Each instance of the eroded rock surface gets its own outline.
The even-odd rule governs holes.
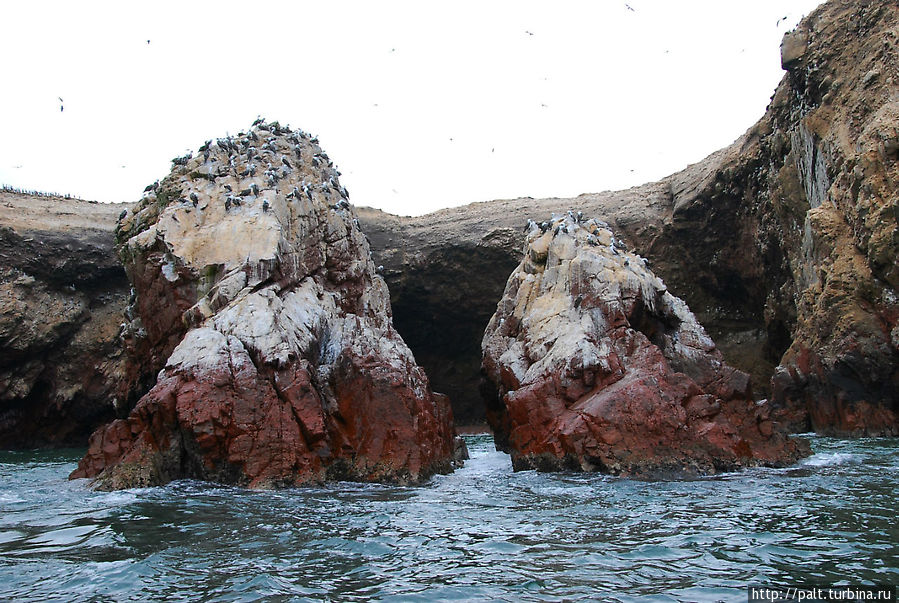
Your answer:
[[[755,395],[773,400],[780,417],[798,431],[815,430],[836,435],[899,434],[899,313],[896,270],[899,247],[899,52],[899,7],[894,3],[855,1],[824,3],[783,40],[782,61],[787,71],[762,119],[730,146],[665,179],[628,190],[582,195],[572,199],[517,199],[479,203],[412,218],[400,218],[373,211],[359,213],[365,231],[371,233],[375,260],[384,266],[400,325],[424,325],[438,334],[456,332],[483,324],[502,288],[492,268],[514,266],[520,258],[521,229],[527,219],[540,220],[552,211],[579,210],[606,220],[627,244],[652,261],[653,270],[689,305],[730,364],[750,374]],[[457,384],[459,399],[476,399],[471,346],[436,347],[437,337],[413,342],[412,348],[428,370],[454,367],[444,378]],[[457,315],[462,307],[470,318],[460,326]]]
[[[755,395],[773,400],[781,417],[799,431],[815,430],[836,435],[899,434],[899,341],[897,301],[897,130],[897,11],[896,3],[825,2],[783,41],[782,62],[787,71],[763,118],[733,144],[660,181],[625,190],[586,194],[575,198],[497,200],[439,211],[425,216],[401,217],[363,208],[356,213],[391,292],[395,324],[438,390],[450,394],[458,422],[469,423],[485,419],[479,393],[480,339],[502,293],[506,277],[521,259],[524,223],[571,209],[607,220],[622,240],[648,258],[674,294],[685,300],[731,365],[749,374]],[[137,384],[129,391],[147,391],[180,337],[177,332],[162,349],[155,338],[170,338],[166,327],[155,330],[144,327],[154,344],[146,349],[144,371],[131,364],[126,382]],[[41,360],[50,370],[76,371],[80,351],[56,361],[53,354]],[[31,388],[30,400],[50,409],[57,399],[52,388]],[[169,301],[156,308],[171,326],[192,298],[190,292],[169,316]],[[147,342],[131,335],[140,329],[126,331],[128,350]],[[110,229],[118,212],[96,218]],[[15,434],[18,419],[10,420],[7,433]]]
[[[771,406],[752,401],[749,376],[728,366],[683,301],[671,294],[640,256],[627,251],[606,224],[571,213],[529,227],[524,259],[512,274],[483,339],[484,370],[493,388],[487,414],[499,448],[511,453],[514,468],[569,469],[647,476],[711,473],[748,465],[784,465],[807,453],[808,447],[786,438],[771,420]]]
[[[122,309],[128,301],[128,282],[115,254],[112,234],[114,222],[122,207],[53,196],[1,191],[0,196],[0,448],[29,448],[49,446],[83,446],[94,427],[115,417],[114,403],[128,394],[118,390],[125,363],[118,342]]]
[[[314,137],[273,124],[257,123],[247,134],[206,143],[195,157],[178,158],[171,174],[149,190],[147,196],[118,223],[120,252],[137,294],[131,307],[125,337],[132,360],[132,379],[145,379],[146,369],[162,368],[154,385],[128,416],[96,431],[74,477],[95,477],[98,488],[117,488],[156,484],[187,477],[259,487],[293,485],[332,478],[371,481],[415,482],[451,469],[454,445],[451,410],[445,397],[431,392],[428,379],[392,325],[388,291],[371,261],[368,244],[357,224],[338,173]]]
[[[792,338],[772,381],[772,398],[785,415],[824,433],[843,435],[899,435],[899,233],[899,4],[859,2],[829,2],[804,20],[791,36],[807,40],[805,47],[783,56],[789,73],[776,92],[767,116],[760,124],[761,152],[783,158],[778,180],[771,181],[772,202],[798,188],[802,203],[781,204],[781,230],[787,244],[796,320]]]

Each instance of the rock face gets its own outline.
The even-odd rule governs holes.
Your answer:
[[[785,414],[824,433],[855,435],[899,435],[899,250],[899,7],[894,3],[859,2],[827,4],[804,21],[791,36],[808,41],[782,56],[789,72],[775,94],[766,120],[760,123],[760,154],[780,169],[776,180],[769,179],[772,201],[791,194],[805,202],[773,203],[773,209],[779,209],[780,224],[774,228],[790,247],[786,257],[792,284],[796,320],[792,338],[772,381],[772,398]]]
[[[752,401],[749,376],[728,366],[683,301],[672,295],[638,255],[627,252],[606,225],[571,213],[540,224],[530,222],[524,258],[511,277],[483,338],[484,370],[493,388],[487,414],[499,448],[511,453],[515,469],[575,469],[644,476],[706,474],[747,465],[784,465],[807,453],[808,448],[779,433],[771,419],[771,406]]]
[[[0,195],[0,448],[29,448],[49,446],[82,446],[95,426],[114,417],[113,401],[128,395],[117,390],[125,363],[118,342],[122,309],[128,301],[128,283],[114,250],[112,226],[122,207],[57,197],[2,191]]]
[[[367,208],[358,208],[357,213],[362,229],[370,239],[373,257],[389,287],[396,328],[414,352],[417,360],[425,369],[435,389],[449,395],[457,425],[484,423],[484,404],[480,394],[480,341],[502,291],[503,284],[521,256],[521,211],[509,222],[514,228],[501,221],[491,225],[492,218],[484,214],[495,202],[447,210],[415,218],[402,218]]]
[[[509,273],[520,262],[525,221],[572,209],[603,218],[630,247],[640,250],[673,293],[686,301],[730,365],[750,374],[754,395],[771,399],[780,417],[798,431],[815,430],[836,435],[899,434],[899,340],[896,283],[898,142],[896,32],[899,8],[893,3],[826,2],[783,40],[781,61],[787,71],[763,118],[732,145],[660,181],[627,190],[583,195],[569,199],[514,199],[472,204],[417,217],[400,217],[362,208],[356,211],[363,230],[370,238],[373,257],[390,289],[395,325],[431,378],[434,388],[449,394],[460,424],[485,420],[479,392],[480,341]],[[129,391],[146,392],[180,338],[176,332],[163,347],[132,336],[139,328],[125,332],[130,356],[148,359],[142,368],[130,363],[126,383],[137,384]],[[78,365],[82,347],[70,354],[42,356],[45,371],[82,372]],[[29,407],[58,408],[53,387],[30,388]],[[179,325],[181,308],[163,304],[154,311],[148,301],[142,313],[158,311]],[[15,440],[20,419],[10,419],[6,433]],[[26,355],[7,356],[17,372],[25,361]],[[150,338],[169,337],[167,327],[147,333]],[[117,211],[105,217],[109,229]],[[108,294],[122,295],[116,283]],[[63,349],[64,341],[47,349]]]
[[[453,467],[452,413],[445,397],[431,392],[428,379],[392,325],[388,291],[371,260],[367,241],[358,227],[337,173],[314,137],[260,121],[247,134],[204,144],[197,157],[178,158],[171,174],[149,190],[145,198],[119,222],[117,236],[125,268],[137,291],[124,337],[131,356],[130,379],[142,381],[149,370],[161,369],[155,384],[128,416],[96,431],[74,477],[95,477],[98,488],[118,488],[157,484],[186,477],[259,487],[293,485],[332,478],[371,481],[416,482]]]
[[[772,400],[779,417],[797,431],[813,430],[834,435],[899,434],[899,300],[896,265],[899,248],[899,66],[896,48],[899,5],[856,1],[824,3],[784,39],[782,62],[787,71],[764,117],[734,144],[661,181],[625,191],[583,195],[573,199],[515,199],[476,204],[415,218],[399,218],[374,212],[359,214],[365,231],[372,233],[374,260],[384,266],[399,325],[428,323],[437,332],[475,330],[489,314],[503,286],[494,280],[493,266],[514,266],[520,258],[520,230],[525,221],[570,209],[602,217],[631,246],[653,261],[653,270],[692,308],[730,364],[750,374],[755,394]],[[410,344],[426,368],[452,365],[459,398],[476,399],[471,345],[440,350],[427,339]],[[471,318],[461,324],[454,314],[462,307]],[[438,290],[455,292],[444,305]],[[435,242],[422,241],[431,232]]]

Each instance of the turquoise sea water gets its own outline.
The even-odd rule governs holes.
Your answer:
[[[178,482],[165,487],[107,493],[91,492],[84,480],[67,481],[82,451],[0,452],[0,600],[336,600],[450,600],[561,601],[566,600],[745,601],[748,584],[824,583],[899,584],[899,439],[840,440],[812,437],[815,455],[793,468],[752,470],[692,481],[644,482],[598,475],[513,473],[508,456],[494,450],[489,436],[466,436],[473,458],[453,475],[440,476],[420,488],[345,483],[282,491],[252,491],[193,482]]]

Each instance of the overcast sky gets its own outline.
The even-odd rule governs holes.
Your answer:
[[[783,34],[817,6],[818,0],[756,0],[752,2],[665,0],[382,2],[378,1],[258,2],[29,2],[0,3],[4,88],[0,96],[0,183],[103,201],[138,201],[145,186],[169,173],[171,160],[213,138],[247,129],[258,115],[314,133],[339,168],[353,203],[409,215],[494,198],[565,196],[629,187],[665,176],[732,142],[761,116],[780,78],[779,45]]]

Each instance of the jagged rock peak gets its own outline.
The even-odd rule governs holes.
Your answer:
[[[703,474],[754,464],[777,465],[792,462],[808,450],[779,433],[770,419],[768,406],[752,401],[748,375],[726,365],[717,349],[683,301],[671,294],[640,256],[627,250],[606,224],[571,211],[542,222],[528,221],[524,259],[511,276],[482,342],[484,370],[488,380],[488,416],[499,447],[511,453],[514,468],[573,469],[635,475]]]
[[[371,261],[369,248],[330,161],[313,137],[259,121],[248,133],[203,144],[198,155],[174,162],[173,170],[120,220],[117,233],[121,257],[135,288],[125,338],[137,380],[145,367],[162,371],[128,417],[97,431],[74,477],[98,477],[98,487],[115,488],[157,484],[188,477],[260,487],[292,485],[329,478],[413,482],[452,468],[453,454],[452,417],[447,398],[432,392],[427,378],[392,325],[388,289]]]

